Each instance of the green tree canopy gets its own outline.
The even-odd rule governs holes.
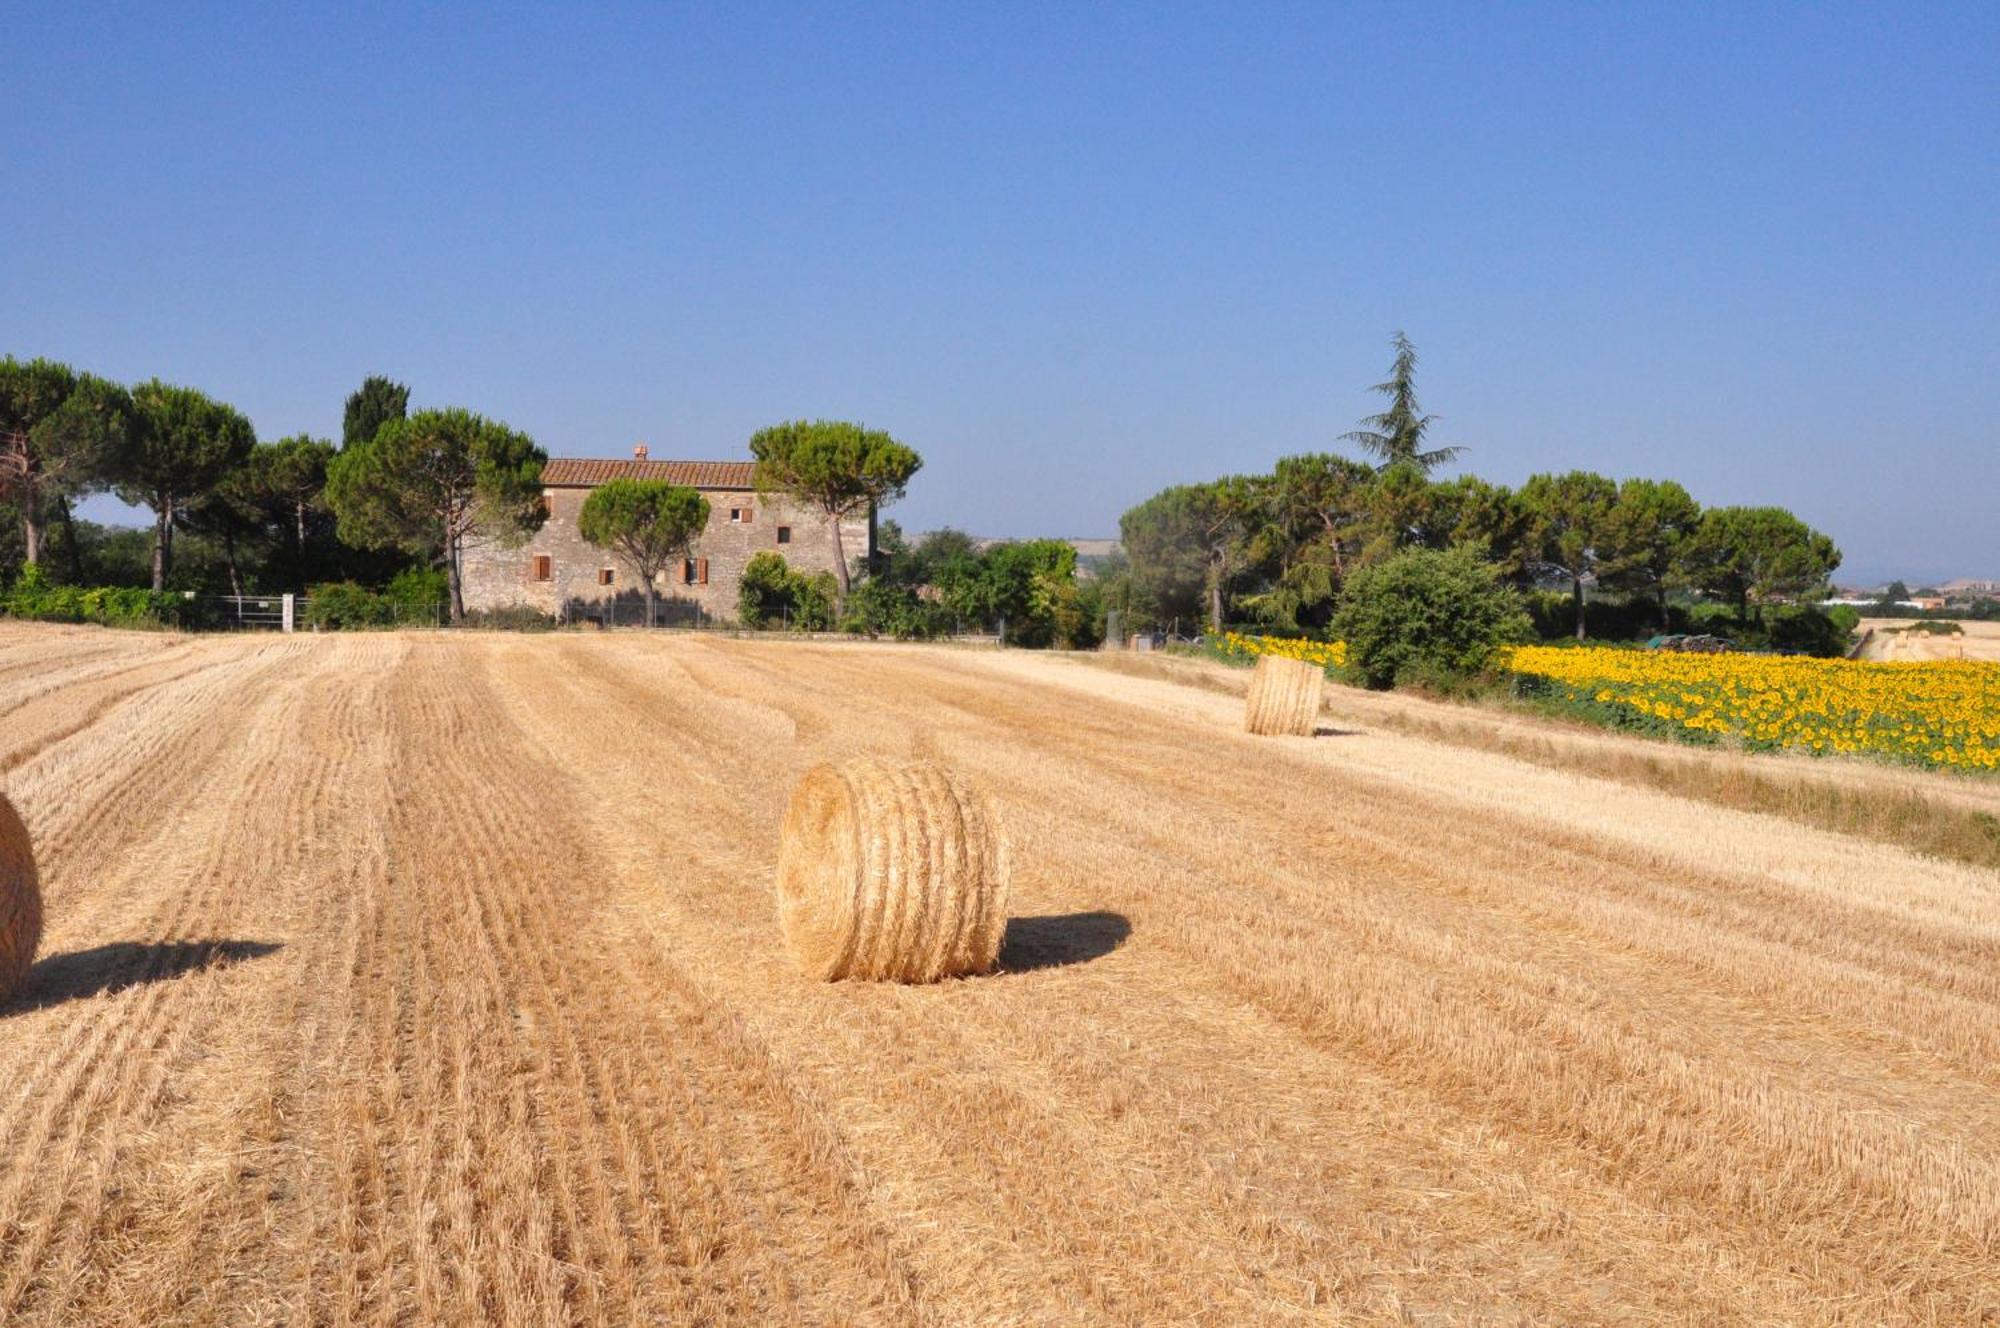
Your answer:
[[[1654,597],[1659,605],[1662,627],[1667,626],[1667,592],[1679,564],[1682,549],[1700,525],[1701,507],[1679,483],[1631,478],[1619,484],[1615,500],[1598,538],[1599,576],[1605,583]]]
[[[409,387],[382,376],[370,376],[346,400],[343,419],[342,449],[349,448],[372,441],[381,427],[388,422],[407,418]]]
[[[132,389],[136,424],[116,468],[118,495],[127,502],[152,508],[155,516],[152,567],[152,589],[163,591],[172,564],[173,536],[177,523],[249,456],[256,438],[250,421],[232,407],[194,389],[172,385],[154,378]]]
[[[1276,583],[1261,609],[1272,620],[1294,629],[1328,614],[1358,553],[1365,546],[1375,473],[1367,464],[1326,452],[1279,458],[1269,491],[1272,517],[1263,534],[1262,557],[1276,568]]]
[[[899,559],[892,562],[890,569],[892,577],[902,583],[914,586],[939,584],[939,578],[945,568],[955,563],[977,558],[977,545],[970,535],[954,528],[946,527],[923,534]]]
[[[646,603],[648,627],[656,624],[658,575],[683,558],[709,522],[710,503],[693,488],[657,480],[615,479],[598,486],[587,497],[579,515],[578,530],[584,539],[623,558],[639,576]]]
[[[1342,440],[1355,442],[1369,455],[1380,461],[1385,467],[1406,466],[1427,474],[1437,466],[1453,460],[1465,450],[1459,445],[1425,449],[1428,432],[1438,417],[1422,413],[1413,387],[1417,357],[1413,345],[1401,330],[1391,338],[1395,353],[1390,379],[1370,389],[1389,397],[1389,405],[1382,413],[1363,419],[1361,428],[1342,435]]]
[[[1682,570],[1689,583],[1708,592],[1732,597],[1747,611],[1751,603],[1800,597],[1823,588],[1841,560],[1841,554],[1830,538],[1814,530],[1789,511],[1776,507],[1730,507],[1709,509],[1682,550]]]
[[[291,539],[295,555],[303,562],[309,548],[311,523],[326,512],[324,492],[328,468],[337,453],[331,441],[300,434],[259,446],[252,455],[251,468],[254,478],[254,489],[269,521],[282,526]]]
[[[751,439],[750,450],[756,462],[755,481],[759,493],[786,495],[826,516],[832,540],[837,581],[843,598],[852,586],[840,526],[842,519],[863,510],[885,506],[904,495],[908,482],[923,465],[920,455],[884,431],[867,429],[858,424],[824,420],[797,420],[759,430]]]
[[[134,409],[128,392],[114,383],[46,359],[21,362],[10,356],[0,359],[0,495],[14,507],[23,533],[25,562],[39,562],[49,508],[106,483],[131,438]]]
[[[275,574],[283,586],[305,585],[330,570],[336,555],[323,493],[327,465],[336,453],[330,442],[297,434],[273,443],[259,443],[200,500],[188,509],[188,526],[220,541],[233,586],[242,594],[239,554],[251,549],[259,553],[266,575]]]
[[[384,424],[370,442],[345,449],[329,464],[325,498],[338,519],[341,539],[367,547],[396,547],[441,563],[446,570],[452,621],[463,620],[462,550],[488,540],[515,542],[542,524],[540,473],[547,456],[528,435],[463,409],[427,410]]]
[[[1121,519],[1121,538],[1130,561],[1135,590],[1164,617],[1194,615],[1205,600],[1210,629],[1220,631],[1231,581],[1254,559],[1256,538],[1268,518],[1271,481],[1267,476],[1232,476],[1204,484],[1174,486],[1126,512]]]
[[[1583,471],[1573,471],[1562,475],[1538,474],[1531,477],[1518,494],[1527,519],[1527,543],[1529,566],[1538,573],[1560,576],[1570,582],[1574,601],[1576,637],[1580,640],[1586,636],[1584,581],[1597,578],[1601,544],[1609,530],[1609,521],[1617,496],[1617,486],[1605,476]]]
[[[1527,544],[1531,521],[1516,492],[1503,485],[1494,485],[1476,476],[1466,475],[1429,486],[1422,523],[1423,545],[1441,550],[1465,544],[1476,548],[1504,579],[1518,582],[1526,576]]]

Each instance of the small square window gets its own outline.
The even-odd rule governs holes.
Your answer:
[[[791,541],[791,528],[788,526],[779,526],[777,529],[777,543],[782,544],[789,544]]]
[[[537,554],[532,557],[532,578],[538,582],[552,581],[552,556],[544,554]]]
[[[598,576],[598,585],[607,586],[614,584],[614,569],[607,567],[599,569]]]
[[[729,512],[729,519],[732,524],[741,524],[745,519],[744,511],[740,508],[731,508]]]

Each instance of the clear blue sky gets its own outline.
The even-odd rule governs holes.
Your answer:
[[[1371,406],[1397,327],[1419,344],[1423,397],[1474,472],[1508,483],[1549,467],[1677,477],[1707,503],[1785,503],[1838,539],[1850,578],[2000,573],[2000,4],[1963,6],[1028,6],[601,8],[7,5],[0,63],[9,127],[0,160],[0,351],[50,355],[126,380],[157,374],[205,388],[246,410],[262,435],[337,434],[343,397],[370,371],[409,381],[418,405],[464,404],[531,432],[552,454],[740,455],[754,427],[798,414],[853,418],[890,429],[928,458],[899,518],[912,530],[949,523],[987,534],[1111,535],[1120,511],[1158,488],[1328,446]]]

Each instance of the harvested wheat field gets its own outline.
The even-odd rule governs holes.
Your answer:
[[[1316,738],[1245,735],[1241,673],[1142,676],[1084,660],[942,649],[608,634],[177,638],[0,625],[0,781],[34,836],[46,916],[37,966],[0,1015],[0,1323],[49,1324],[600,1324],[1972,1323],[2000,1321],[2000,873],[1774,815],[1737,810],[1498,750],[1333,695]],[[927,986],[809,981],[785,950],[772,889],[788,795],[808,768],[860,758],[935,761],[981,791],[1009,838],[1011,913],[997,973]],[[1897,774],[1899,796],[1981,800],[1989,784]]]

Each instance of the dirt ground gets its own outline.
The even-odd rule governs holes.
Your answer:
[[[48,905],[41,964],[0,1015],[0,1324],[596,1324],[1974,1323],[2000,1320],[2000,874],[1399,731],[1374,698],[1337,695],[1316,739],[1250,738],[1226,679],[1125,674],[1088,660],[1004,652],[626,634],[184,637],[0,625],[0,780],[34,833]],[[925,988],[807,984],[779,946],[770,887],[787,790],[813,762],[863,753],[940,757],[992,794],[1014,848],[1013,916],[1000,974]]]

